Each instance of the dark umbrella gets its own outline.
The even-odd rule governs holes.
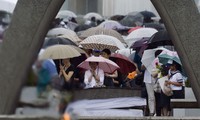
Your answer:
[[[77,44],[70,40],[66,38],[58,37],[53,37],[45,39],[44,43],[43,44],[43,48],[47,48],[46,47],[58,44],[72,45],[77,46]]]
[[[79,25],[73,30],[76,32],[83,31],[88,29],[92,27],[92,26],[85,24],[81,24],[83,25]]]
[[[140,13],[145,17],[143,18],[147,18],[156,17],[156,16],[153,12],[145,10],[146,11],[141,11]]]
[[[112,55],[111,53],[110,59],[116,63],[120,68],[119,71],[122,73],[127,74],[136,70],[136,67],[134,63],[127,57],[121,54],[117,53],[113,53]]]
[[[158,23],[144,23],[143,26],[151,28],[154,28],[159,31],[164,30],[165,30],[165,26],[162,25]]]
[[[149,39],[149,37],[145,37],[143,38],[138,40],[132,44],[130,48],[133,48],[131,49],[136,50],[136,48],[140,48],[146,46],[147,46]]]
[[[169,45],[173,46],[172,40],[171,40],[170,36],[169,36],[167,31],[165,30],[161,30],[163,31],[159,31],[153,35],[152,34],[152,38],[151,36],[148,43],[148,49],[157,48],[155,47]]]
[[[113,15],[115,16],[111,16],[110,19],[111,20],[119,21],[123,19],[125,16],[123,15]]]
[[[142,14],[137,12],[132,12],[130,13],[123,18],[120,22],[122,25],[132,27],[139,26],[143,24],[143,18],[144,18]]]

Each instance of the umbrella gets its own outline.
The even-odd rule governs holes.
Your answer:
[[[138,29],[137,29],[131,32],[126,38],[126,40],[131,39],[139,38],[146,37],[151,37],[154,33],[158,32],[156,29],[152,28],[140,28]]]
[[[74,66],[76,67],[82,62],[86,59],[87,59],[87,55],[88,56],[86,52],[80,48],[76,46],[72,45],[67,45],[70,46],[77,50],[81,55],[76,57],[70,58],[70,63]],[[60,70],[60,66],[59,68],[60,64],[60,61],[62,60],[58,59],[54,59],[56,60],[53,60],[56,66],[58,73]]]
[[[116,31],[111,29],[107,29],[100,27],[93,27],[86,30],[81,32],[79,37],[82,38],[86,38],[93,35],[109,35],[114,37],[121,41],[122,43],[126,43],[125,42],[121,35]]]
[[[125,16],[120,22],[122,25],[131,27],[140,26],[143,24],[143,15],[141,13],[137,12],[130,12],[132,13],[127,13],[129,14]]]
[[[112,73],[116,70],[120,68],[119,67],[117,64],[110,60],[100,56],[98,57],[93,56],[88,58],[77,66],[80,68],[86,69],[90,69],[89,62],[96,62],[100,63],[98,65],[100,69],[101,69],[106,73]]]
[[[143,18],[147,18],[156,17],[156,16],[153,12],[145,10],[146,11],[141,11],[140,13],[145,17]]]
[[[144,23],[143,26],[149,28],[153,28],[159,31],[164,30],[165,30],[165,26],[161,24],[157,23]]]
[[[140,39],[133,43],[130,47],[131,48],[134,50],[136,50],[136,48],[138,48],[146,46],[147,48],[147,44],[149,40],[149,37],[145,37],[141,39]]]
[[[157,30],[153,28],[141,28],[137,29],[133,31],[127,36],[125,40],[129,46],[130,46],[140,38],[147,37],[151,37],[155,32],[156,34]]]
[[[18,0],[0,0],[0,9],[1,11],[5,11],[11,13],[13,13],[15,7]]]
[[[71,19],[72,17],[76,18],[77,16],[74,12],[67,10],[62,10],[60,11],[59,11],[56,17],[57,18],[64,18]]]
[[[39,57],[39,59],[60,59],[71,58],[76,57],[81,55],[75,48],[69,45],[55,45],[47,47],[44,51]]]
[[[43,48],[47,48],[46,47],[58,44],[72,45],[77,46],[77,44],[71,40],[69,39],[58,37],[53,37],[45,39],[44,43],[43,44]]]
[[[159,46],[162,46],[169,45],[173,46],[172,40],[171,40],[170,36],[169,36],[167,31],[165,30],[161,30],[163,31],[159,31],[153,35],[151,37],[149,40],[148,45],[149,47],[147,48],[155,48]]]
[[[1,29],[6,29],[9,24],[11,21],[12,14],[8,12],[4,11],[1,11],[0,9],[0,25]]]
[[[101,50],[106,49],[106,48],[111,50],[112,51],[116,51],[116,50],[124,47],[122,43],[116,38],[111,36],[105,35],[95,35],[91,36],[85,39],[81,42],[79,43],[83,48],[88,49],[92,49]]]
[[[91,13],[87,13],[83,18],[87,20],[91,20],[92,17],[95,17],[97,21],[98,20],[102,20],[103,18],[100,14],[93,12],[89,12]]]
[[[56,36],[67,34],[77,34],[75,32],[69,29],[64,28],[60,27],[58,28],[53,28],[48,31],[47,36],[47,37],[51,37]]]
[[[132,33],[131,32],[140,28],[143,28],[141,26],[138,26],[134,27],[130,29],[129,29],[128,33]]]
[[[103,22],[98,26],[101,27],[108,29],[119,30],[128,29],[131,27],[127,27],[122,25],[118,22],[113,20],[107,20]]]
[[[52,37],[59,36],[60,37],[69,39],[75,42],[80,42],[81,40],[74,31],[70,30],[71,29],[61,28],[52,28],[54,29],[50,29],[47,34],[47,37]]]
[[[155,60],[155,52],[158,50],[162,50],[162,53],[166,52],[165,53],[169,51],[168,49],[161,47],[162,48],[157,48],[153,49],[145,50],[142,57],[141,61],[142,63],[151,74],[153,67],[154,69],[154,65],[155,65],[153,61]],[[161,64],[160,60],[159,61]]]
[[[109,18],[111,20],[118,21],[122,20],[125,16],[123,15],[114,15]]]
[[[76,34],[66,34],[57,36],[58,37],[68,39],[72,41],[77,44],[78,43],[82,41]]]
[[[85,24],[81,24],[83,25],[79,25],[73,30],[76,32],[83,31],[88,29],[92,27],[92,26]]]
[[[165,64],[167,64],[169,60],[172,60],[176,62],[181,65],[182,65],[182,64],[178,55],[176,51],[168,51],[164,53],[160,53],[162,54],[158,55],[158,58],[160,62],[160,63]]]
[[[118,70],[122,73],[127,74],[136,70],[136,67],[134,63],[127,57],[121,54],[117,53],[113,53],[112,55],[111,53],[110,59],[116,63],[118,66],[119,64],[120,69]]]

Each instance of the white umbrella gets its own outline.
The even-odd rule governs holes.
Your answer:
[[[15,7],[18,0],[0,0],[0,10],[7,11],[5,12],[13,13]]]
[[[103,18],[100,14],[93,12],[89,12],[91,13],[87,13],[83,18],[87,20],[91,20],[92,17],[94,17],[98,20],[102,20]]]
[[[142,63],[150,73],[151,73],[154,67],[155,53],[157,50],[162,50],[163,53],[170,50],[167,49],[162,47],[159,48],[152,49],[146,50],[144,51],[141,61]]]
[[[60,59],[71,58],[76,57],[81,55],[75,48],[69,45],[52,45],[54,46],[47,47],[44,51],[39,57],[40,60],[49,59]]]
[[[56,36],[69,39],[75,42],[79,42],[82,41],[77,35],[75,32],[69,29],[63,28],[52,28],[54,29],[50,29],[47,34],[47,37],[55,37]]]
[[[132,28],[130,27],[124,26],[119,23],[119,22],[112,20],[107,20],[103,22],[98,26],[101,27],[108,29],[120,30]]]
[[[152,28],[139,28],[141,29],[137,29],[133,31],[126,37],[125,41],[126,41],[128,45],[130,45],[137,41],[139,38],[150,37],[155,33],[158,32],[156,29]]]
[[[115,37],[121,41],[122,43],[126,43],[125,42],[121,35],[117,31],[110,29],[106,29],[102,27],[94,27],[90,28],[81,32],[79,36],[81,38],[86,38],[93,35],[107,35]]]
[[[112,51],[116,51],[116,50],[124,47],[124,45],[116,38],[111,36],[105,35],[95,35],[91,36],[85,39],[81,42],[79,43],[83,48],[88,49],[94,49],[101,50],[106,49],[106,48],[111,50]]]
[[[71,19],[72,17],[76,18],[77,16],[74,12],[67,10],[62,10],[60,11],[59,11],[56,17],[57,18],[64,18]]]

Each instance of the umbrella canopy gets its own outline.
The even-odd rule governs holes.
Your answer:
[[[165,30],[160,31],[156,32],[154,35],[153,34],[149,40],[148,44],[149,48],[148,46],[149,50],[151,48],[155,48],[159,46],[163,46],[168,45],[174,46],[173,45],[172,41],[167,31]]]
[[[75,32],[69,29],[63,28],[64,27],[59,27],[57,28],[53,28],[48,31],[47,36],[47,37],[51,37],[56,36],[67,34],[77,34]]]
[[[178,55],[176,51],[168,51],[166,52],[162,52],[159,56],[158,54],[158,58],[160,62],[160,63],[165,64],[167,64],[169,60],[172,60],[176,62],[181,65],[182,65],[182,64]]]
[[[89,62],[97,62],[99,63],[98,66],[100,68],[106,73],[112,73],[116,70],[120,68],[119,67],[117,64],[110,60],[100,56],[98,57],[93,56],[88,58],[77,66],[80,68],[87,69],[87,70],[90,69]]]
[[[66,19],[64,18],[71,19],[72,17],[76,18],[77,16],[74,12],[67,10],[62,10],[60,11],[59,11],[56,17],[57,18],[61,18]]]
[[[143,28],[141,26],[138,26],[134,27],[130,29],[129,29],[128,33],[132,33],[131,32],[140,28]]]
[[[15,7],[17,2],[17,0],[0,0],[0,9],[1,11],[5,11],[11,13],[13,13]]]
[[[81,24],[83,25],[79,25],[73,30],[76,32],[83,31],[88,29],[92,27],[92,26],[85,24]]]
[[[125,40],[128,45],[130,46],[140,38],[147,37],[151,37],[155,32],[156,34],[157,30],[153,28],[141,28],[137,29],[133,31],[127,36]]]
[[[60,59],[71,58],[76,57],[81,55],[75,48],[69,45],[55,45],[47,47],[44,51],[39,57],[40,60],[45,59]]]
[[[133,43],[130,47],[131,48],[134,50],[136,50],[136,48],[140,48],[148,45],[149,37],[145,37],[141,39],[140,39]]]
[[[118,21],[122,20],[125,16],[123,15],[114,15],[109,18],[111,20]]]
[[[153,12],[145,10],[146,11],[141,11],[140,13],[145,17],[143,18],[147,18],[156,17],[156,16]]]
[[[12,14],[6,11],[1,11],[0,9],[0,31],[3,36],[4,29],[5,30],[7,28],[11,21]]]
[[[47,34],[47,37],[52,37],[59,36],[60,37],[69,39],[75,42],[79,42],[82,41],[77,35],[75,32],[69,29],[63,28],[52,28],[54,29],[50,29]]]
[[[141,61],[142,63],[151,74],[153,67],[154,69],[155,63],[154,64],[155,57],[155,52],[158,50],[162,50],[162,53],[165,53],[169,51],[168,49],[161,47],[162,48],[157,48],[153,49],[145,50],[142,57]],[[160,60],[159,61],[161,64]]]
[[[137,12],[130,12],[132,13],[127,13],[129,14],[125,16],[120,22],[122,25],[131,27],[140,26],[143,24],[143,15],[141,13]]]
[[[124,45],[116,38],[111,36],[105,35],[95,35],[91,36],[85,39],[81,42],[79,43],[83,48],[88,49],[92,49],[101,50],[106,49],[106,48],[111,50],[112,51],[116,51],[117,49],[124,48]]]
[[[79,37],[82,38],[86,38],[93,35],[109,35],[114,37],[121,41],[122,43],[126,43],[125,42],[121,35],[116,31],[111,29],[107,29],[100,27],[94,27],[90,28],[80,33]]]
[[[71,40],[69,39],[58,37],[51,37],[53,38],[49,38],[45,39],[44,43],[43,44],[43,48],[45,48],[49,46],[60,44],[67,45],[72,45],[77,46],[77,44]]]
[[[118,22],[113,20],[107,20],[103,22],[98,26],[101,27],[108,29],[119,30],[128,29],[131,27],[127,27],[122,25]]]
[[[159,31],[164,30],[165,30],[165,26],[161,24],[157,23],[144,23],[143,26],[149,28],[153,28]]]
[[[87,13],[83,18],[87,20],[91,20],[92,17],[95,17],[97,21],[98,20],[102,20],[103,18],[100,14],[93,12],[89,12],[91,13]]]
[[[110,59],[116,63],[118,66],[119,64],[120,69],[118,70],[122,73],[127,74],[136,70],[136,67],[134,63],[127,57],[121,54],[117,53],[113,53],[112,55],[111,53]]]
[[[126,40],[131,39],[139,38],[146,37],[150,37],[157,32],[158,32],[156,29],[152,28],[140,28],[138,29],[137,29],[131,32],[126,38]]]

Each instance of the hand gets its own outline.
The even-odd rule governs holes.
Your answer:
[[[64,66],[60,65],[59,67],[61,71],[64,70]]]
[[[109,77],[111,76],[107,73],[105,73],[106,78],[107,77]]]

